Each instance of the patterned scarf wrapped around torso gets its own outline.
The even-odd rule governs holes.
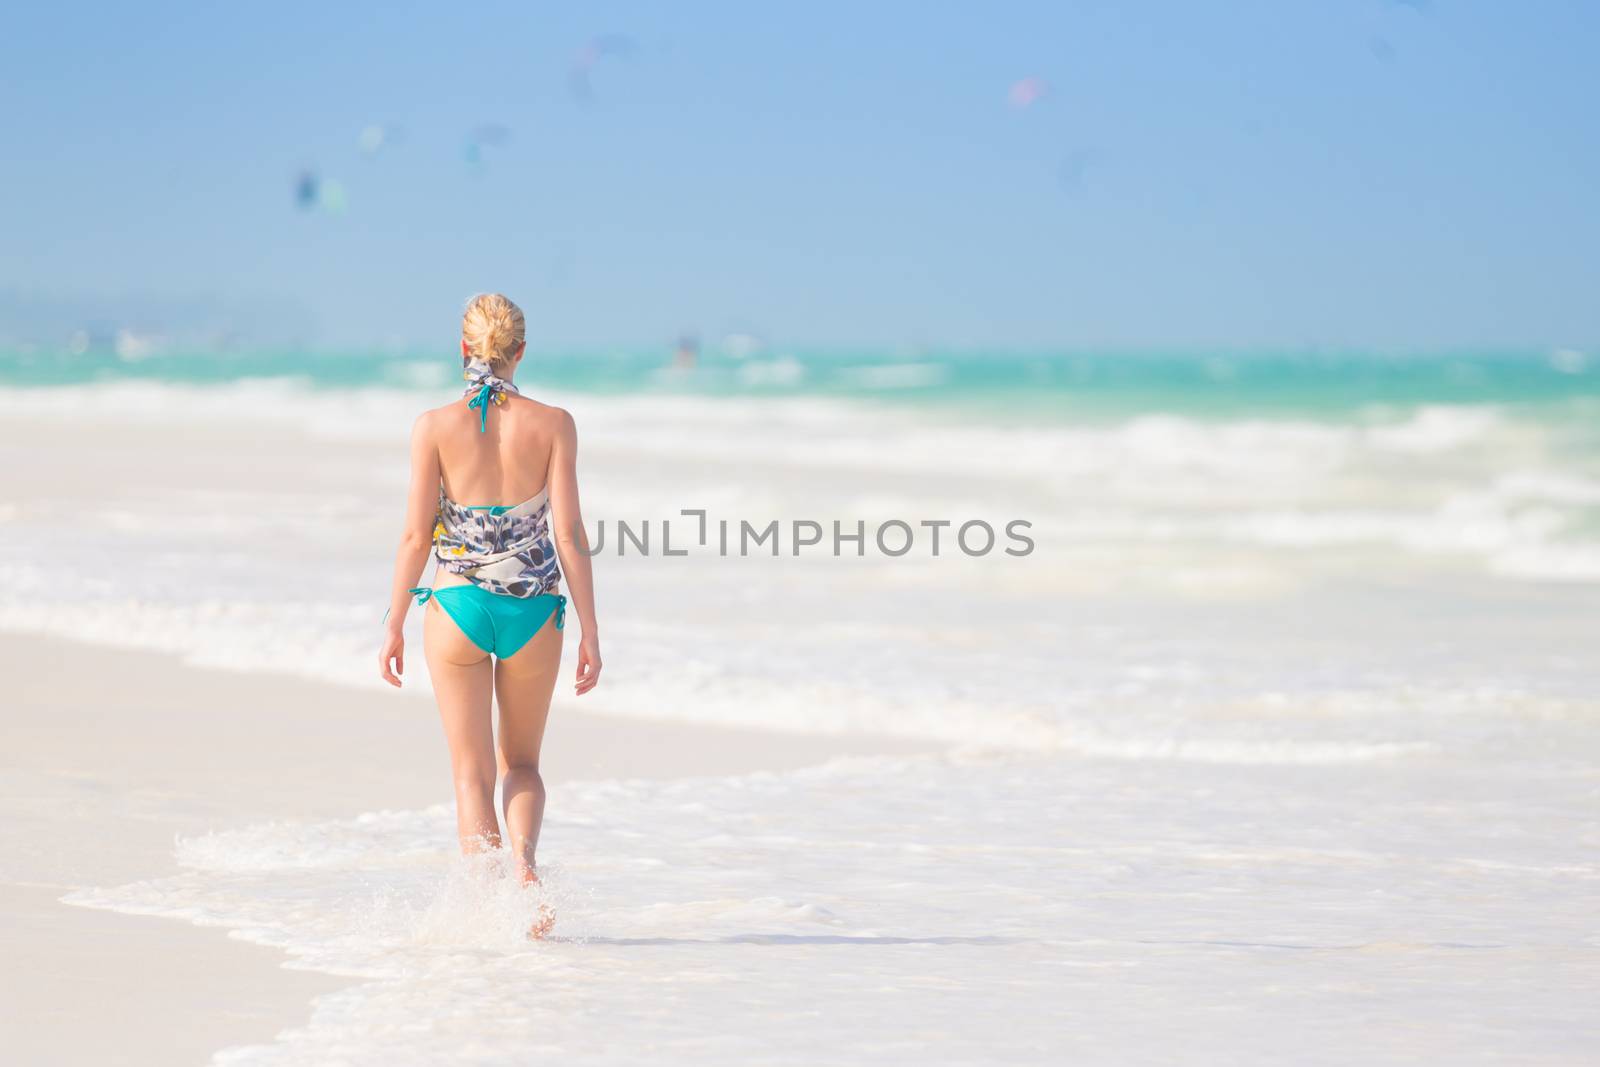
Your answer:
[[[518,597],[528,597],[558,592],[560,572],[549,528],[549,505],[546,491],[501,513],[467,507],[449,499],[440,488],[438,520],[434,531],[434,551],[443,569],[461,575],[489,592]]]

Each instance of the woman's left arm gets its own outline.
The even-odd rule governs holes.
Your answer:
[[[380,656],[380,672],[385,681],[399,688],[404,666],[403,625],[411,603],[410,589],[416,586],[431,549],[437,514],[441,475],[439,459],[428,415],[424,414],[416,421],[412,433],[410,455],[411,471],[404,526],[396,555],[390,602]]]

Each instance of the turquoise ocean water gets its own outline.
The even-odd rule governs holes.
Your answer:
[[[962,409],[978,415],[1050,420],[1054,416],[1115,418],[1150,411],[1226,418],[1254,413],[1335,417],[1375,405],[1477,404],[1558,405],[1600,398],[1600,357],[1576,351],[1472,351],[1387,354],[1360,352],[1089,352],[887,351],[862,348],[744,356],[708,352],[691,371],[672,368],[670,354],[661,350],[531,351],[519,377],[526,388],[589,393],[777,397],[790,396],[848,397]],[[0,385],[55,385],[73,381],[142,381],[199,384],[286,378],[329,389],[366,386],[447,387],[455,374],[452,354],[420,351],[334,351],[168,352],[128,359],[110,350],[73,354],[39,349],[0,352]]]

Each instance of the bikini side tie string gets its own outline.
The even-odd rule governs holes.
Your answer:
[[[414,596],[416,605],[423,605],[433,596],[433,590],[431,587],[420,587],[408,589],[408,593]],[[380,623],[385,623],[390,614],[390,610],[386,609],[385,613]]]

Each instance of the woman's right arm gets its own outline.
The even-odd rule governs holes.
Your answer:
[[[576,474],[577,439],[574,420],[566,410],[557,409],[559,422],[550,461],[549,494],[553,539],[571,598],[582,628],[575,692],[580,695],[592,689],[598,681],[601,665],[589,543],[583,526]]]
[[[411,442],[411,474],[404,522],[391,583],[391,597],[379,659],[381,677],[398,688],[403,674],[404,648],[403,625],[411,603],[410,588],[416,586],[431,550],[433,529],[436,521],[440,481],[440,465],[428,418],[424,414],[414,425]]]

